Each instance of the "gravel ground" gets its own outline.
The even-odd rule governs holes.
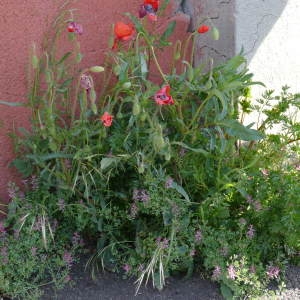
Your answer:
[[[150,284],[146,287],[142,286],[137,296],[135,296],[135,288],[133,279],[125,280],[114,274],[107,272],[98,276],[96,281],[92,280],[89,273],[84,271],[85,262],[83,261],[74,267],[71,275],[72,279],[75,283],[73,287],[67,285],[64,289],[57,291],[53,291],[50,287],[45,290],[45,294],[41,300],[48,300],[52,299],[65,300],[130,300],[130,299],[143,300],[151,299],[158,300],[158,299],[165,300],[169,299],[180,300],[219,300],[223,299],[219,291],[218,285],[210,281],[195,276],[187,280],[176,278],[170,278],[166,280],[166,287],[160,292],[152,288]],[[282,295],[272,298],[278,300],[300,300],[300,267],[293,266],[288,269],[287,276],[287,284],[286,289]],[[270,298],[262,297],[261,300],[269,300]]]

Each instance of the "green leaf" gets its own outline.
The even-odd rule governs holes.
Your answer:
[[[176,21],[173,21],[169,23],[166,29],[162,35],[160,39],[160,41],[166,41],[168,37],[172,34],[174,30],[176,25]]]
[[[194,152],[204,154],[202,155],[208,156],[209,154],[208,152],[202,149],[199,149],[198,147],[198,149],[190,147],[187,145],[181,142],[172,142],[171,144],[179,145],[180,146],[186,149],[190,150]]]
[[[16,158],[12,163],[12,165],[16,167],[20,173],[22,173],[24,177],[27,177],[31,175],[33,171],[32,166],[33,165],[29,163],[29,161]]]
[[[171,185],[171,188],[173,188],[180,194],[184,197],[186,201],[190,202],[190,199],[188,195],[182,186],[178,185],[177,183],[173,181]]]
[[[227,134],[238,139],[246,141],[254,141],[259,140],[264,138],[264,135],[260,132],[256,130],[246,127],[236,120],[222,120],[222,122],[219,122],[218,125],[221,126],[225,127],[225,130]]]
[[[31,155],[26,155],[27,158],[32,159],[36,161],[45,161],[53,159],[62,158],[72,158],[73,156],[72,154],[58,153],[50,153],[48,154],[39,155],[35,154]]]
[[[227,300],[229,300],[233,299],[233,294],[230,288],[224,284],[222,282],[221,284],[221,293],[223,297]]]
[[[112,166],[112,164],[113,164],[117,163],[119,159],[118,158],[114,158],[107,157],[103,158],[102,157],[101,164],[101,170],[104,170]]]
[[[57,63],[57,65],[62,64],[72,53],[73,52],[69,52],[65,53],[62,57]]]
[[[33,55],[32,58],[32,63],[33,69],[37,69],[39,64],[39,60],[37,56],[35,55]]]
[[[145,56],[145,54],[144,53],[140,53],[140,57],[141,71],[142,77],[145,77],[148,72],[148,67],[147,62]]]
[[[1,101],[0,99],[0,104],[1,104],[13,107],[27,106],[27,104],[25,103],[17,102],[13,102]]]
[[[215,27],[213,27],[211,32],[213,40],[214,39],[215,40],[219,40],[220,35],[219,30]]]

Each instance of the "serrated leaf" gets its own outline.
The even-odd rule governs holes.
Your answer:
[[[171,188],[173,188],[180,194],[184,197],[186,201],[190,202],[190,199],[188,195],[182,186],[178,185],[177,183],[173,181],[171,185]]]
[[[254,141],[259,140],[264,138],[264,135],[260,132],[254,129],[252,129],[241,124],[239,121],[235,120],[222,120],[222,122],[219,122],[218,125],[221,126],[225,127],[225,130],[227,134],[238,139],[246,141]]]
[[[194,152],[203,154],[203,155],[207,156],[209,153],[203,149],[197,148],[198,149],[190,147],[184,143],[180,142],[172,142],[171,144],[179,145],[180,146],[186,149],[190,150]]]

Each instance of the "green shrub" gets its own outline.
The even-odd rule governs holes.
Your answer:
[[[33,79],[28,105],[32,111],[32,127],[30,131],[21,129],[22,135],[14,134],[17,156],[13,163],[25,177],[35,174],[41,183],[39,193],[44,196],[39,201],[34,195],[34,205],[27,213],[45,212],[49,218],[59,218],[65,228],[79,231],[97,243],[95,254],[90,260],[92,266],[100,262],[104,268],[137,278],[137,288],[151,277],[155,286],[161,290],[166,276],[180,272],[189,275],[196,269],[205,270],[207,275],[221,283],[221,291],[226,298],[260,295],[264,291],[269,281],[282,279],[284,268],[289,258],[296,259],[299,248],[299,147],[299,122],[286,116],[290,108],[299,109],[299,97],[288,93],[287,87],[278,98],[275,106],[267,107],[273,96],[269,91],[256,107],[251,105],[249,97],[250,86],[254,85],[243,55],[237,55],[219,66],[193,66],[193,58],[188,62],[186,50],[190,41],[204,30],[195,31],[185,43],[180,41],[174,44],[174,54],[170,61],[170,70],[166,74],[159,64],[157,53],[169,44],[168,39],[174,29],[175,23],[170,23],[162,35],[154,34],[135,17],[128,15],[133,25],[128,26],[131,41],[126,44],[119,36],[115,36],[113,50],[108,52],[104,68],[97,66],[81,70],[78,64],[81,59],[76,31],[68,34],[75,48],[62,56],[57,55],[57,39],[48,39],[49,44],[42,55],[33,54]],[[266,116],[257,131],[239,121],[253,109]],[[68,25],[80,25],[65,20],[67,11],[58,18],[54,28],[57,38]],[[267,131],[279,122],[283,129],[278,134]],[[65,212],[59,211],[58,199],[64,199]],[[162,79],[155,80],[152,71],[155,66]],[[101,75],[103,80],[100,93],[96,85]],[[116,27],[129,25],[119,23]]]

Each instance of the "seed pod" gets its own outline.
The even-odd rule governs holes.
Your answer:
[[[131,85],[131,82],[125,82],[124,84],[123,82],[122,88],[125,89],[130,89]]]
[[[104,71],[105,70],[104,67],[100,66],[94,66],[92,67],[88,70],[95,73],[99,73]]]
[[[155,134],[153,137],[153,146],[155,151],[158,152],[165,146],[165,142],[161,134]]]
[[[219,40],[220,34],[219,35],[219,30],[215,27],[213,27],[211,32],[213,40],[214,39],[215,40]]]
[[[141,111],[140,106],[140,105],[137,99],[136,99],[133,105],[133,115],[136,116],[140,114],[140,109]]]

